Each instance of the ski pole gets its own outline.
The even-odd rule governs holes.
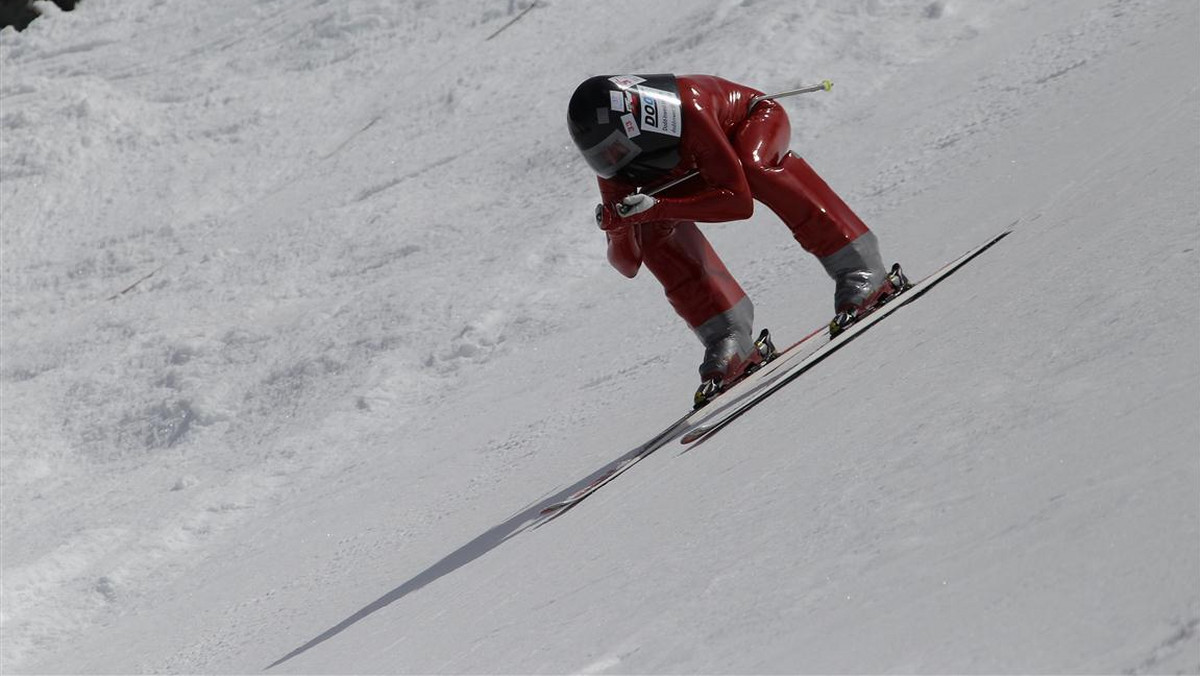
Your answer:
[[[774,100],[790,96],[821,91],[830,91],[834,83],[830,80],[826,79],[819,83],[776,93],[759,95],[752,98],[749,104],[749,110],[753,110],[756,105],[765,100]],[[646,190],[639,190],[633,194],[642,194],[653,196],[674,187],[700,174],[695,170],[665,184]],[[616,209],[621,216],[626,215],[628,208],[622,202],[617,202]]]
[[[820,91],[830,91],[834,83],[830,80],[826,79],[820,83],[806,86],[796,89],[770,94],[759,95],[752,98],[749,104],[749,109],[752,110],[760,102],[764,100],[773,100],[795,95]]]

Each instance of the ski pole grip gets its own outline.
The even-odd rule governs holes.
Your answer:
[[[653,196],[691,179],[700,173],[694,170],[686,174],[665,184],[650,189],[644,190],[639,189],[632,194],[643,194]],[[624,217],[628,216],[631,208],[621,200],[614,203],[613,208],[620,216]]]

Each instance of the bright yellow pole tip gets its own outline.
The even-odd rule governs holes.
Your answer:
[[[833,82],[827,79],[822,81],[822,85],[825,91],[830,91],[832,88]]]

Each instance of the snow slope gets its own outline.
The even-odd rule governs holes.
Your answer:
[[[1200,309],[1190,293],[1200,278],[1200,6],[1188,0],[941,2],[537,2],[484,2],[95,0],[0,36],[0,381],[1,669],[7,673],[246,672],[409,673],[1200,672]],[[835,91],[790,100],[795,146],[879,232],[887,254],[920,275],[1015,220],[1014,236],[693,451],[669,446],[547,528],[521,530],[531,512],[651,435],[687,407],[700,350],[647,274],[631,282],[609,269],[590,215],[595,187],[562,129],[565,100],[583,76],[612,72],[712,72],[773,90],[831,77]],[[748,222],[705,227],[777,336],[796,336],[828,319],[831,285],[765,208]]]

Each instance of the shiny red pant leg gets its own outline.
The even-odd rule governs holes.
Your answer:
[[[666,296],[678,314],[694,329],[716,315],[729,310],[747,295],[723,263],[694,222],[657,222],[639,225],[644,264],[663,286]]]
[[[734,131],[733,140],[754,198],[766,205],[784,222],[804,249],[820,258],[833,254],[869,230],[861,220],[803,159],[788,151],[790,140],[790,126],[785,110],[775,101],[764,101],[757,106],[746,121]]]

